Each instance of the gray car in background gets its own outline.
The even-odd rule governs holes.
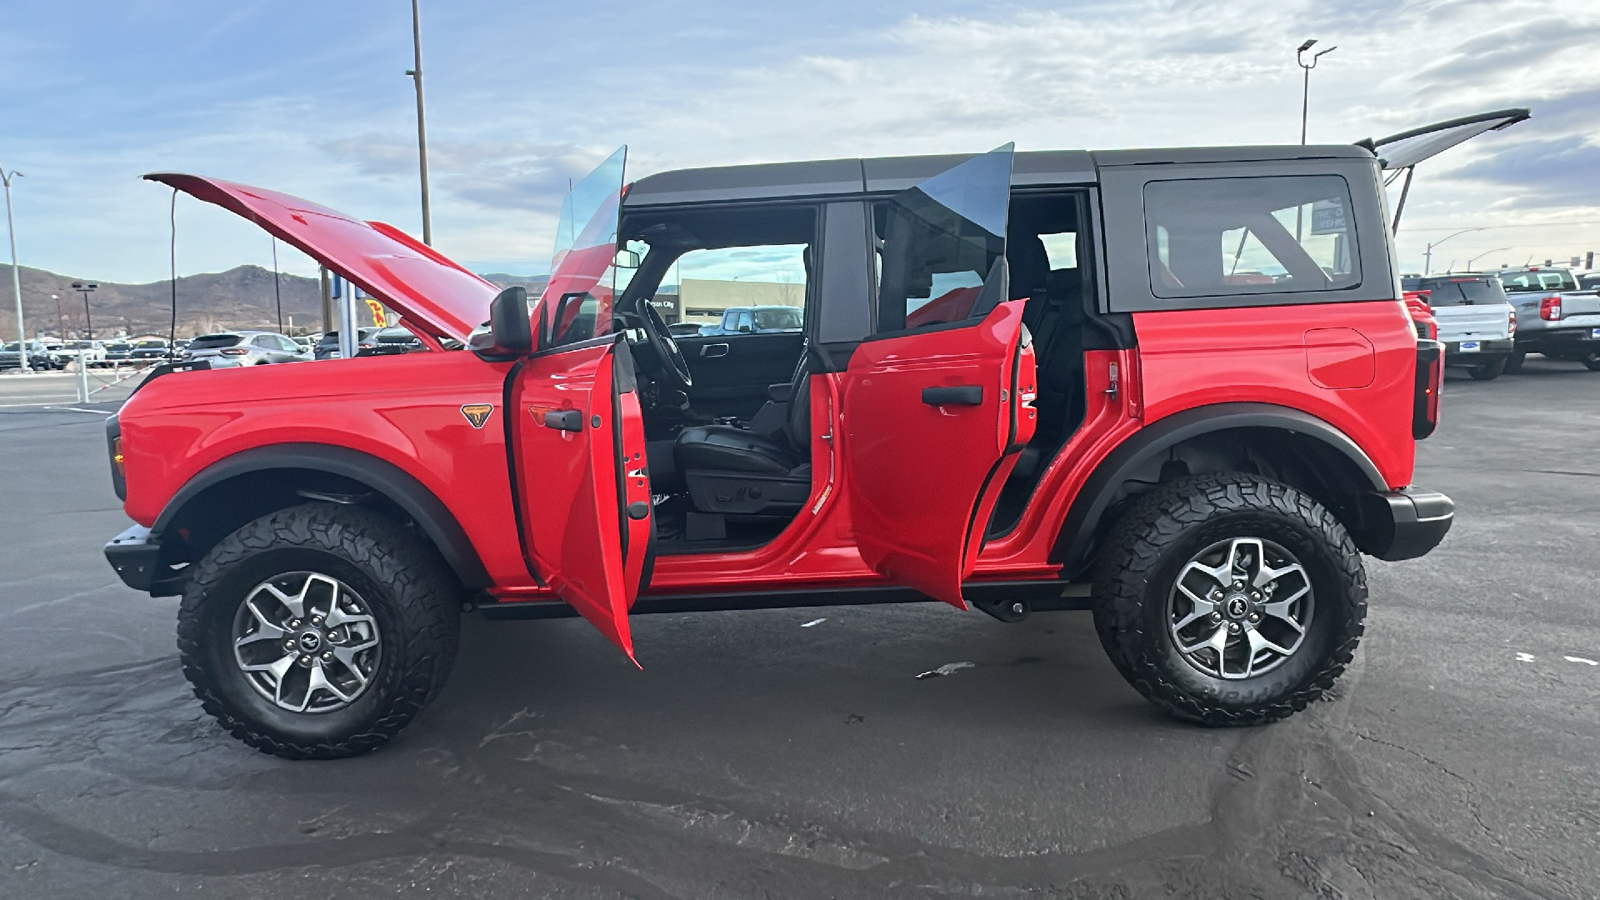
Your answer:
[[[1519,369],[1527,353],[1536,352],[1549,359],[1582,363],[1591,370],[1600,371],[1600,297],[1594,289],[1582,289],[1569,269],[1558,267],[1520,267],[1500,270],[1499,277],[1518,315],[1518,326],[1513,353],[1506,370],[1514,373]]]
[[[306,361],[313,358],[287,336],[278,333],[259,331],[235,331],[204,335],[193,339],[184,352],[183,360],[208,360],[212,368],[235,367]]]

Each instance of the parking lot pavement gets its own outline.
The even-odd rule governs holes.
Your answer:
[[[99,417],[69,411],[0,409],[0,897],[310,896],[803,897],[1045,896],[1062,897],[1593,897],[1600,880],[1600,606],[1594,582],[1600,511],[1600,373],[1531,360],[1523,374],[1488,383],[1450,379],[1440,432],[1422,445],[1416,482],[1455,497],[1459,518],[1444,546],[1422,561],[1369,564],[1372,599],[1367,637],[1336,697],[1274,727],[1215,731],[1175,724],[1148,707],[1105,661],[1086,613],[1049,613],[1012,626],[936,604],[642,617],[635,624],[641,672],[580,621],[498,623],[469,618],[455,675],[440,700],[388,748],[356,761],[293,763],[254,753],[222,733],[188,692],[173,650],[174,599],[148,599],[120,585],[100,556],[100,545],[127,524],[111,493]],[[913,676],[956,661],[976,664],[933,679]]]

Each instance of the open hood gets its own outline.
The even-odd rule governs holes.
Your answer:
[[[488,319],[490,304],[499,289],[396,228],[380,222],[364,222],[325,207],[286,194],[230,182],[186,174],[158,173],[143,176],[235,213],[299,249],[398,313],[407,326],[437,339],[452,339],[464,343],[472,330]]]

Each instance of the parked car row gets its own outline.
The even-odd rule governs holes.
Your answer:
[[[1401,283],[1419,326],[1437,331],[1431,336],[1445,344],[1447,365],[1464,368],[1476,380],[1490,380],[1504,373],[1519,371],[1528,353],[1538,353],[1549,359],[1581,363],[1591,370],[1600,371],[1600,294],[1595,286],[1583,287],[1568,268],[1530,266],[1503,269],[1492,273],[1456,273],[1434,276],[1405,276]]]

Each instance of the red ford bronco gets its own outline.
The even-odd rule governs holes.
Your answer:
[[[937,599],[1013,622],[1036,610],[1089,608],[1110,659],[1144,696],[1181,719],[1215,726],[1281,719],[1323,695],[1350,660],[1363,629],[1367,592],[1361,553],[1395,561],[1428,553],[1451,526],[1451,500],[1411,485],[1415,442],[1436,427],[1441,346],[1418,336],[1402,300],[1385,201],[1383,156],[1366,145],[1021,153],[822,161],[665,172],[626,184],[621,150],[568,195],[550,285],[532,304],[521,288],[499,290],[401,231],[266,190],[185,174],[148,177],[250,219],[396,310],[430,352],[248,369],[168,364],[107,423],[115,487],[135,525],[105,548],[125,583],[156,596],[182,595],[177,635],[184,669],[205,709],[245,743],[278,756],[328,758],[367,752],[399,732],[440,690],[452,665],[463,608],[494,617],[583,616],[632,659],[631,614]],[[802,331],[674,337],[665,320],[698,304],[770,305],[783,285],[802,311]]]

